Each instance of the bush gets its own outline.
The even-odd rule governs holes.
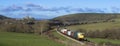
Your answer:
[[[0,31],[14,32],[23,33],[35,33],[40,34],[41,33],[49,30],[49,24],[48,23],[50,22],[46,21],[33,21],[34,24],[28,24],[27,21],[20,20],[19,22],[19,20],[13,21],[13,19],[10,23],[11,23],[10,25],[9,22],[7,21],[3,20],[4,22],[1,22],[0,27]],[[7,22],[9,23],[5,24],[5,22]],[[42,31],[41,32],[41,30],[42,30]]]
[[[98,38],[102,38],[113,39],[120,39],[119,35],[120,37],[120,30],[119,32],[120,29],[105,29],[107,30],[99,31],[100,30],[94,31],[90,31],[85,33],[86,35],[86,37]]]

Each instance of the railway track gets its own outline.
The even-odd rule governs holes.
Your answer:
[[[84,45],[86,44],[82,42],[72,38],[63,34],[56,30],[56,32],[64,37],[66,37],[66,38],[76,42],[82,45]]]

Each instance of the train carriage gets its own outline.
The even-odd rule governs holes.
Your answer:
[[[69,36],[71,36],[71,31],[69,29],[67,32],[68,37]]]
[[[65,34],[65,32],[68,30],[65,28],[60,30],[62,31],[61,32]]]

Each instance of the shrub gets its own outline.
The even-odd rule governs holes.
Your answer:
[[[99,31],[100,30],[94,31],[89,31],[86,33],[85,33],[87,37],[97,38],[101,38],[114,39],[120,39],[119,35],[120,37],[120,30],[119,32],[120,29],[105,29],[107,30]]]

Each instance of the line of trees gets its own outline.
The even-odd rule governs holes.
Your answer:
[[[120,37],[119,38],[120,35],[120,29],[108,29],[100,31],[101,30],[91,31],[87,31],[83,29],[79,29],[80,32],[85,32],[85,36],[88,37],[94,38],[98,38],[111,39],[118,39],[119,41]]]
[[[14,32],[23,33],[31,33],[40,34],[44,32],[49,30],[49,23],[48,25],[49,21],[45,20],[39,21],[34,20],[33,17],[31,20],[29,17],[29,19],[15,20],[10,19],[6,20],[0,20],[0,31]]]

